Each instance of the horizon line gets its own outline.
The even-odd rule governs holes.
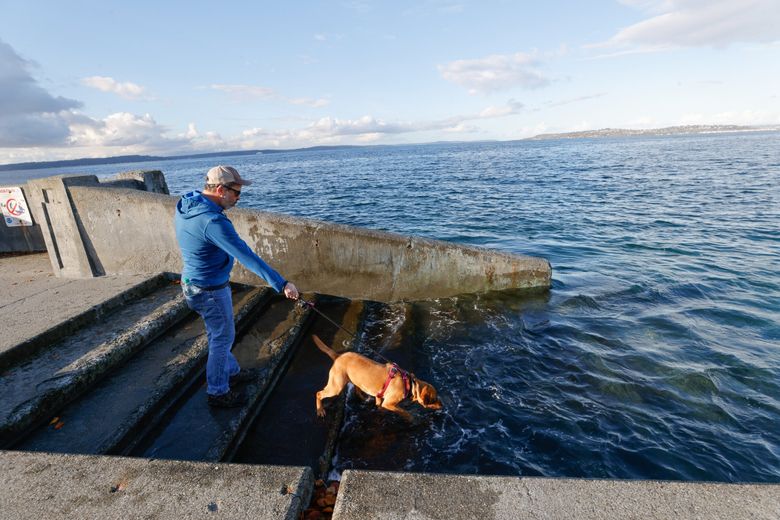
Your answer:
[[[155,160],[164,161],[191,158],[201,158],[234,155],[258,155],[266,153],[282,153],[353,148],[368,148],[469,143],[506,143],[535,140],[576,139],[607,137],[632,137],[651,136],[655,132],[674,129],[678,135],[691,134],[709,135],[707,134],[752,131],[780,131],[780,125],[695,124],[697,125],[677,125],[647,129],[634,129],[607,127],[595,129],[555,133],[543,133],[519,139],[443,140],[415,143],[316,145],[294,148],[272,148],[241,150],[227,150],[212,152],[187,153],[167,156],[133,154],[98,157],[85,157],[73,159],[57,159],[45,161],[32,161],[0,164],[0,172],[19,169],[23,170],[42,169],[59,166],[97,165],[119,163],[147,162]],[[723,128],[720,132],[709,132],[701,130]],[[624,131],[624,135],[615,134]]]

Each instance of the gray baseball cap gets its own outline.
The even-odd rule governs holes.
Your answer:
[[[206,183],[213,185],[228,184],[251,185],[252,181],[242,179],[237,170],[230,166],[219,165],[212,168],[208,171],[207,176]]]

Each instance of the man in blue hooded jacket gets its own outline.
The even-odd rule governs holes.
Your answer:
[[[235,337],[232,298],[229,280],[235,257],[248,269],[262,278],[277,292],[283,292],[287,298],[297,299],[299,295],[297,288],[264,262],[239,236],[223,211],[236,205],[240,197],[242,187],[252,183],[241,178],[237,170],[229,166],[217,166],[208,170],[205,187],[202,192],[194,191],[184,194],[177,205],[175,219],[176,234],[183,260],[181,286],[188,305],[204,318],[209,346],[208,358],[206,366],[208,405],[222,407],[230,407],[242,405],[247,399],[242,393],[230,388],[231,384],[250,379],[252,373],[240,369],[238,362],[230,351]]]

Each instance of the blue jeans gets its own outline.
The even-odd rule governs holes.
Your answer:
[[[193,285],[182,283],[182,290],[189,307],[200,315],[204,319],[208,342],[208,358],[206,367],[207,393],[211,395],[220,395],[229,392],[229,376],[237,374],[240,370],[239,365],[231,350],[235,337],[235,326],[234,322],[231,290],[229,285],[221,289],[211,290],[202,289]]]

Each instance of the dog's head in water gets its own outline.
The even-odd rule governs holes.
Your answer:
[[[430,384],[419,379],[415,378],[413,387],[412,400],[426,408],[438,410],[442,408],[443,406],[438,396],[436,389]]]

